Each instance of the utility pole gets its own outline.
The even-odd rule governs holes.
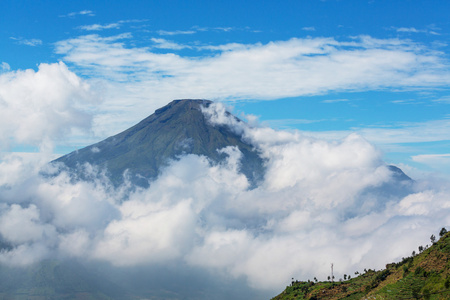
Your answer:
[[[333,267],[333,263],[331,263],[331,278],[332,282],[334,282]]]

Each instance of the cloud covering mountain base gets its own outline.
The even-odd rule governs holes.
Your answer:
[[[0,233],[1,239],[0,264],[19,267],[35,263],[48,258],[74,258],[83,261],[104,263],[112,268],[135,270],[145,268],[146,272],[157,274],[164,266],[174,274],[185,274],[190,270],[201,270],[199,278],[211,273],[218,280],[231,280],[230,285],[239,281],[253,289],[270,293],[278,292],[293,278],[326,280],[332,262],[336,275],[350,274],[365,268],[383,268],[384,264],[407,256],[420,245],[426,244],[429,236],[450,223],[450,193],[447,182],[395,181],[395,172],[384,163],[380,152],[360,136],[353,134],[342,140],[332,142],[305,137],[299,132],[276,131],[266,127],[250,127],[227,116],[222,105],[212,105],[204,111],[212,123],[226,124],[242,134],[244,139],[254,145],[266,162],[266,177],[256,188],[250,190],[247,178],[239,172],[241,154],[237,148],[229,147],[220,150],[228,154],[228,159],[220,164],[213,164],[204,156],[186,155],[170,163],[149,187],[130,189],[129,183],[115,188],[101,171],[89,165],[84,166],[89,181],[75,181],[64,170],[53,176],[42,176],[43,169],[47,174],[56,171],[43,154],[36,154],[36,159],[12,154],[3,156],[0,171]]]

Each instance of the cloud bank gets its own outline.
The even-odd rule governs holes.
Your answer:
[[[41,160],[37,163],[17,156],[4,156],[0,170],[0,235],[4,248],[0,253],[0,263],[10,265],[25,265],[50,257],[70,257],[90,261],[102,261],[120,268],[131,268],[144,265],[150,269],[169,264],[181,273],[186,268],[199,268],[219,278],[240,279],[252,288],[272,294],[280,291],[292,278],[325,280],[329,274],[329,267],[332,262],[338,277],[368,268],[380,269],[387,263],[401,259],[428,242],[428,237],[450,223],[450,208],[448,184],[405,181],[390,185],[396,176],[382,160],[380,152],[360,136],[353,134],[341,140],[332,142],[307,137],[298,132],[278,131],[263,127],[250,127],[227,117],[222,105],[212,105],[204,112],[212,123],[227,124],[255,146],[267,162],[267,175],[258,187],[250,190],[247,178],[238,172],[241,154],[237,148],[229,147],[221,150],[228,154],[228,160],[220,165],[212,165],[206,157],[189,155],[171,163],[147,189],[137,189],[131,192],[125,187],[113,188],[99,170],[86,165],[86,172],[96,175],[91,182],[73,182],[65,171],[54,177],[39,176],[39,170],[50,167]]]

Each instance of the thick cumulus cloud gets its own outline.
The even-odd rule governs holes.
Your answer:
[[[11,71],[0,74],[0,133],[2,146],[7,146],[13,143],[41,146],[45,143],[62,137],[70,133],[74,129],[79,128],[86,129],[90,128],[92,116],[83,108],[95,99],[88,84],[74,73],[70,71],[63,62],[51,64],[40,63],[38,70]]]
[[[74,257],[85,260],[106,262],[121,269],[144,265],[148,267],[168,265],[182,273],[184,268],[198,268],[222,278],[243,279],[250,287],[273,294],[282,290],[292,277],[305,280],[316,277],[324,281],[329,274],[330,263],[334,263],[337,277],[370,268],[382,268],[385,264],[407,256],[420,245],[426,245],[429,236],[450,223],[450,191],[440,185],[432,185],[426,182],[396,181],[394,172],[384,163],[378,150],[358,135],[351,135],[339,141],[328,142],[303,136],[300,132],[277,131],[262,127],[250,127],[226,115],[222,105],[212,105],[203,111],[213,124],[226,124],[243,135],[246,140],[254,145],[266,162],[266,177],[256,188],[251,189],[246,177],[238,172],[242,156],[237,148],[218,149],[228,154],[228,160],[218,165],[211,164],[206,157],[189,155],[171,163],[147,189],[123,187],[113,188],[102,174],[89,182],[73,182],[65,171],[54,177],[39,176],[35,164],[12,156],[2,162],[0,196],[0,232],[1,240],[0,263],[12,265],[28,264],[49,257]],[[14,182],[6,180],[5,171],[13,178],[22,178]],[[85,167],[88,172],[95,173],[95,168]]]

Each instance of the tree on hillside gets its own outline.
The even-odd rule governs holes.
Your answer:
[[[436,238],[433,233],[430,238],[430,239],[433,245],[434,243],[435,245]]]
[[[443,227],[440,232],[439,235],[441,237],[443,237],[447,232],[446,228],[444,227]]]

